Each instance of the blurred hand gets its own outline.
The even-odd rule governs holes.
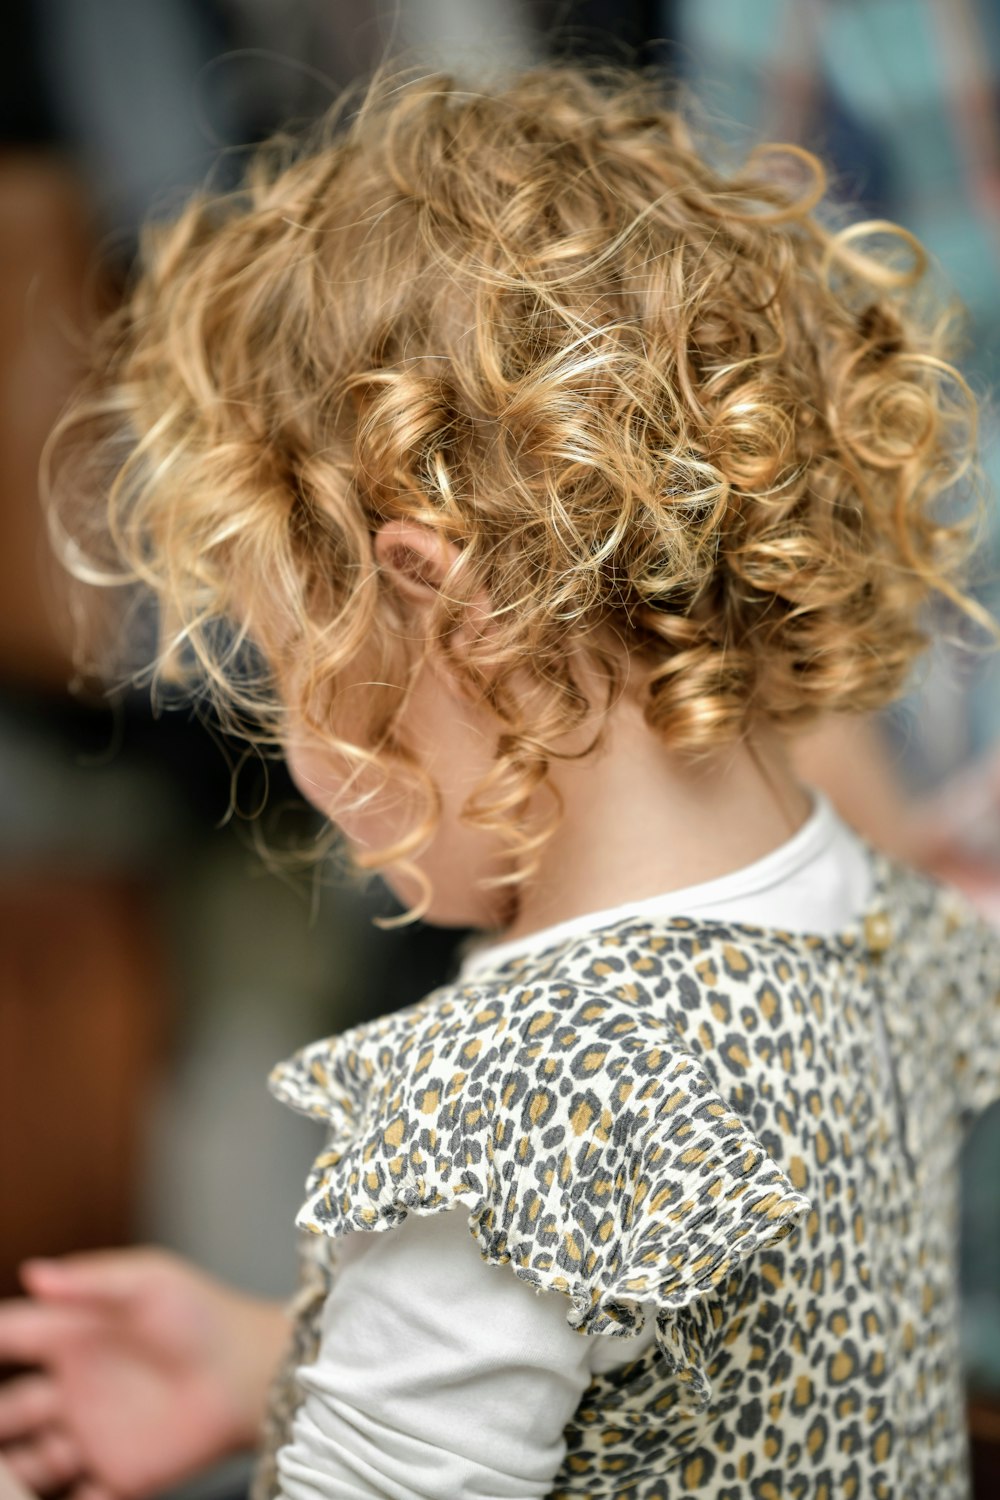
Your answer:
[[[290,1327],[281,1306],[231,1290],[168,1252],[145,1248],[87,1254],[25,1264],[21,1273],[31,1299],[0,1302],[0,1361],[41,1367],[0,1384],[0,1452],[12,1477],[39,1494],[74,1484],[81,1500],[137,1500],[175,1483],[224,1456],[253,1445],[257,1438],[270,1380],[287,1342]]]

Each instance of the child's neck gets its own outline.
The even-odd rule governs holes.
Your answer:
[[[578,916],[709,881],[754,862],[788,840],[803,824],[811,812],[809,796],[797,780],[779,741],[762,739],[726,749],[692,765],[666,751],[631,704],[624,702],[617,707],[605,750],[580,762],[559,762],[552,767],[552,780],[563,798],[563,820],[545,848],[538,876],[522,892],[516,917],[504,931],[504,939],[521,937]]]

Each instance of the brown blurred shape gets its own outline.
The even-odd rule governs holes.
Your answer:
[[[102,867],[102,850],[85,851],[70,865],[65,857],[14,855],[0,846],[0,1296],[14,1292],[21,1258],[124,1242],[131,1238],[139,1140],[163,1022],[160,945],[149,887]],[[59,570],[49,552],[38,492],[38,465],[44,441],[75,381],[82,314],[101,283],[85,197],[68,167],[42,151],[0,154],[0,691],[26,692],[37,702],[40,732],[44,734],[45,704],[59,704],[71,675],[68,616],[60,604]],[[0,793],[30,803],[30,794],[9,783]]]
[[[0,156],[0,680],[64,691],[70,675],[68,630],[59,607],[59,573],[49,552],[38,494],[38,464],[45,439],[78,374],[75,346],[97,259],[84,198],[70,170],[44,153],[6,153]]]
[[[164,1010],[152,980],[150,957],[158,948],[146,889],[107,878],[80,879],[41,874],[0,887],[0,1296],[17,1290],[16,1267],[23,1258],[129,1241],[131,1236],[140,1128],[158,1056]]]

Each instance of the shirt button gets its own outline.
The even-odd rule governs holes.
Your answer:
[[[883,912],[875,912],[867,915],[864,921],[864,928],[866,945],[873,954],[881,954],[890,946],[892,939],[892,933],[891,924],[887,915]]]

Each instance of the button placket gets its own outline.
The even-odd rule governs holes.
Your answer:
[[[904,1006],[892,1004],[888,998],[889,987],[886,982],[891,973],[892,925],[887,912],[876,911],[868,914],[864,922],[864,936],[869,962],[866,966],[870,984],[877,1047],[896,1124],[897,1135],[910,1178],[915,1181],[918,1176],[921,1146],[918,1136],[918,1121],[913,1106],[913,1049],[915,1037],[912,1017]]]

